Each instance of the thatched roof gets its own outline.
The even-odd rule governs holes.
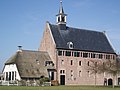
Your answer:
[[[51,61],[51,59],[47,52],[39,51],[32,51],[26,50],[23,50],[16,52],[16,54],[11,57],[11,58],[6,61],[5,65],[14,64],[16,64],[20,75],[22,79],[23,78],[40,78],[40,76],[48,76],[48,70],[47,72],[48,67],[46,65],[45,67],[45,62],[47,61]],[[49,69],[54,69],[54,66],[53,65],[49,65]]]

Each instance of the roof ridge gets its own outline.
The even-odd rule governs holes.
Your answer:
[[[96,31],[92,29],[87,29],[76,27],[71,27],[67,26],[65,27],[70,28],[74,30],[74,29],[81,30],[89,31],[93,32],[104,33],[101,31]],[[58,27],[58,25],[48,23],[50,24],[50,25]]]
[[[46,53],[46,51],[39,51],[35,50],[37,51],[33,50],[21,50],[24,52],[42,52]]]

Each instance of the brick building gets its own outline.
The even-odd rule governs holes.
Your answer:
[[[92,63],[89,61],[94,60],[94,61],[109,60],[115,60],[116,58],[116,54],[113,49],[105,33],[106,32],[101,32],[90,30],[76,28],[70,27],[66,25],[67,19],[66,21],[67,14],[65,14],[63,9],[62,2],[61,0],[60,5],[60,9],[58,14],[56,15],[57,19],[57,24],[55,25],[48,22],[46,22],[46,24],[39,50],[42,51],[47,51],[49,54],[55,65],[56,69],[57,72],[54,72],[55,79],[58,80],[61,85],[94,85],[94,81],[95,77],[92,73],[91,75],[91,71],[87,70],[86,67],[87,67]],[[96,84],[99,85],[103,85],[104,83],[104,79],[108,80],[109,83],[106,84],[112,84],[112,76],[104,73],[105,74],[97,74],[96,80],[97,80]],[[117,84],[117,80],[116,78],[116,82]]]

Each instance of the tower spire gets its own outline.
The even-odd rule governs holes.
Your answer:
[[[60,8],[59,12],[60,14],[64,14],[64,12],[62,4],[62,0],[60,0]]]
[[[62,0],[60,0],[60,4],[59,13],[55,16],[57,16],[57,24],[59,25],[60,29],[64,29],[65,31],[66,27],[66,18],[67,14],[64,14],[64,12],[62,4]]]

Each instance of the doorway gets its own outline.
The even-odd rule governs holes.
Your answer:
[[[60,75],[60,85],[65,85],[65,75]]]
[[[108,79],[108,85],[112,85],[113,83],[112,79]]]
[[[54,80],[54,72],[52,70],[51,75],[51,80]]]

